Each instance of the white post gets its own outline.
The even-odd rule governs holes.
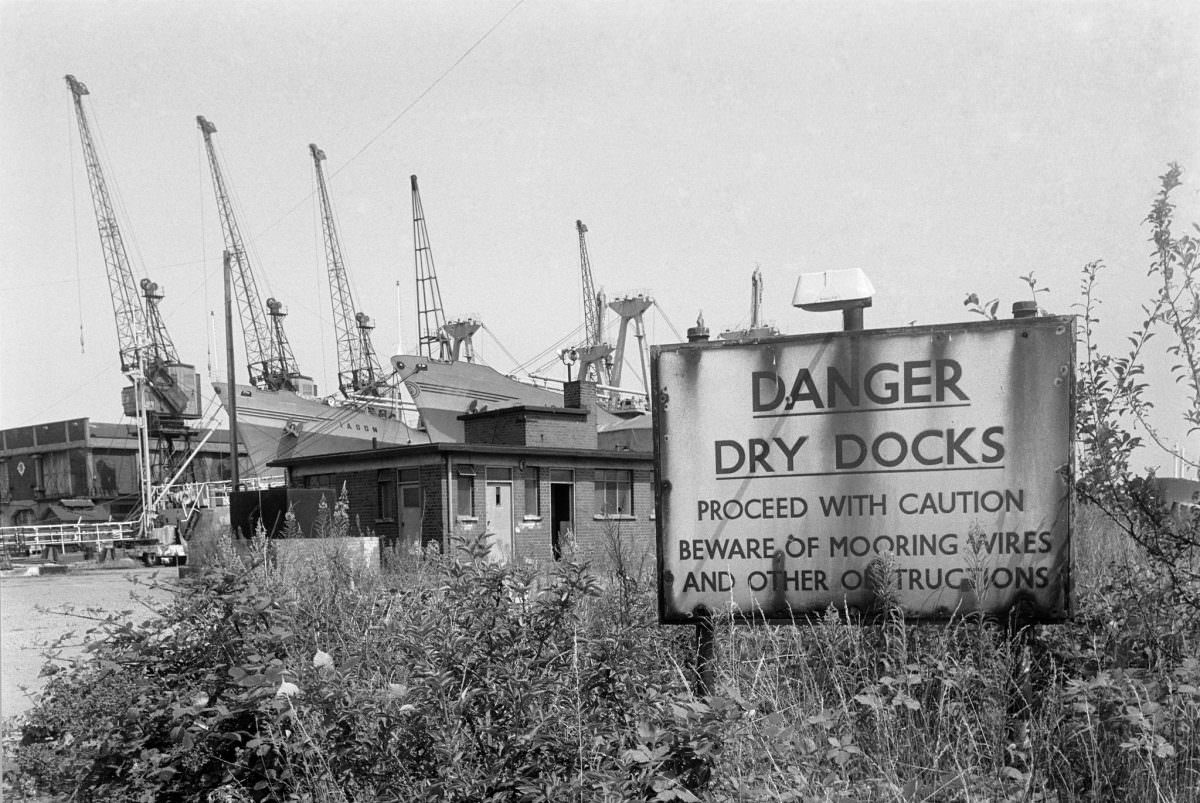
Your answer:
[[[145,377],[143,369],[143,350],[138,348],[138,368],[128,374],[134,383],[138,438],[138,466],[140,481],[142,532],[143,539],[150,531],[153,517],[152,504],[147,414],[144,392],[145,384]]]

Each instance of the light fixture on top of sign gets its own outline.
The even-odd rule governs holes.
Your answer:
[[[865,273],[859,268],[804,273],[799,276],[792,302],[794,306],[812,312],[821,312],[841,310],[843,314],[843,329],[847,331],[862,329],[862,309],[871,306],[875,290]]]

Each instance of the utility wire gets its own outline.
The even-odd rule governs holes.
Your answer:
[[[417,105],[469,56],[481,44],[523,4],[525,0],[519,0],[490,27],[445,70],[416,97],[411,101],[380,130],[338,168],[327,174],[329,179],[335,177],[366,151],[390,130],[411,110]],[[313,197],[313,192],[300,200],[259,233],[256,239],[264,236],[290,216]]]
[[[519,371],[522,367],[520,361],[515,358],[499,339],[493,331],[485,324],[481,324],[481,328],[491,337],[493,341],[515,366],[514,371]]]
[[[396,124],[414,107],[435,88],[456,68],[511,15],[523,4],[524,0],[518,0],[515,4],[481,36],[451,65],[440,75],[419,95],[403,109],[378,133],[336,170],[331,173],[331,178],[339,173],[355,159],[363,153]]]

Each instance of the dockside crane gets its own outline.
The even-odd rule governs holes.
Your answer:
[[[138,418],[148,437],[156,439],[157,465],[147,465],[146,481],[173,473],[196,432],[188,423],[201,417],[198,376],[193,365],[182,363],[158,308],[163,295],[159,286],[147,278],[136,284],[83,103],[83,97],[90,93],[87,87],[71,74],[64,77],[72,95],[116,322],[119,358],[122,372],[134,379],[135,385],[122,389],[122,404],[125,415]],[[178,439],[184,440],[184,450],[177,449]]]
[[[337,230],[322,163],[326,158],[325,152],[313,143],[308,146],[314,163],[321,209],[327,268],[338,352],[339,389],[347,398],[356,395],[380,395],[383,374],[372,343],[371,333],[374,325],[370,317],[356,309],[347,273],[345,269]]]
[[[287,314],[285,304],[274,298],[269,298],[264,306],[261,301],[255,277],[240,232],[212,138],[218,129],[203,116],[197,116],[197,124],[203,136],[213,182],[225,246],[230,255],[234,292],[240,314],[250,382],[257,388],[268,390],[288,390],[315,396],[316,388],[311,378],[301,374],[285,332],[283,320]]]
[[[439,286],[431,249],[416,174],[410,177],[412,197],[415,269],[417,292],[419,354],[431,359],[474,362],[473,335],[483,326],[479,320],[469,317],[447,322],[444,317]]]
[[[585,331],[585,342],[576,348],[579,364],[579,378],[603,385],[610,384],[610,366],[608,361],[613,349],[603,341],[602,321],[605,304],[602,295],[595,292],[586,240],[587,226],[577,219],[576,224],[580,253]]]

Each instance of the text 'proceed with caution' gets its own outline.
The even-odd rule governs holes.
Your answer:
[[[790,619],[824,613],[831,605],[843,613],[871,614],[899,607],[911,618],[940,618],[977,613],[1003,616],[1015,610],[1031,621],[1060,621],[1068,616],[1071,502],[1065,477],[1070,461],[1075,323],[1071,316],[777,338],[749,343],[710,342],[658,347],[653,353],[657,472],[660,617],[665,622],[692,622],[700,608],[750,619]]]

